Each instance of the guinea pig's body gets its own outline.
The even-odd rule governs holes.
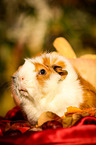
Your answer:
[[[26,114],[28,119],[30,123],[35,124],[38,120],[38,119],[41,114],[42,113],[46,111],[51,111],[55,113],[60,116],[64,115],[65,109],[69,106],[74,106],[82,108],[85,107],[96,107],[96,93],[94,88],[87,82],[79,76],[79,75],[71,65],[67,59],[62,56],[58,55],[55,55],[51,53],[47,54],[46,53],[39,56],[35,58],[30,59],[26,59],[24,65],[17,71],[13,77],[13,82],[12,86],[13,90],[13,94],[16,94],[20,101],[20,104],[22,108]]]

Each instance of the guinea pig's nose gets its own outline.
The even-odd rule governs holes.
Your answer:
[[[11,76],[11,77],[14,81],[16,78],[15,76]]]
[[[13,82],[15,83],[16,77],[15,76],[11,76]]]

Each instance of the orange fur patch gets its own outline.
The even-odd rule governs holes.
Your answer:
[[[64,62],[62,61],[58,61],[56,64],[60,66],[64,69],[66,66]]]
[[[47,80],[49,78],[51,73],[57,73],[56,70],[55,72],[52,66],[55,65],[57,65],[62,67],[64,69],[66,65],[65,64],[63,61],[58,61],[58,59],[56,58],[54,58],[50,60],[50,58],[46,57],[44,57],[43,60],[43,64],[38,63],[34,63],[35,67],[35,71],[38,72],[37,75],[37,79],[40,85],[43,86],[46,79]],[[41,69],[44,69],[46,72],[47,73],[43,75],[39,73]]]
[[[50,59],[46,57],[44,57],[43,60],[43,64],[46,66],[50,66]]]
[[[34,63],[35,67],[35,71],[37,72],[37,79],[40,85],[43,86],[43,85],[46,79],[47,80],[49,78],[50,74],[52,71],[50,70],[51,69],[46,66],[39,63]],[[43,69],[46,71],[46,74],[42,75],[41,73],[40,75],[40,70]]]
[[[62,61],[58,61],[58,58],[55,58],[51,59],[51,60],[50,62],[50,58],[44,57],[43,59],[43,63],[45,66],[49,66],[56,65],[60,66],[64,69],[66,66],[64,62]]]
[[[80,106],[81,109],[85,108],[89,108],[94,107],[96,108],[96,89],[87,81],[80,76],[78,72],[78,80],[79,80],[83,90],[83,102]]]

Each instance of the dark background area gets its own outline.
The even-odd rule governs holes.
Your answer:
[[[96,0],[33,0],[0,0],[0,115],[4,116],[8,110],[12,108],[15,105],[11,96],[11,75],[15,72],[19,65],[23,64],[24,58],[31,57],[38,53],[42,51],[46,51],[50,52],[55,50],[52,44],[56,37],[61,37],[61,36],[66,38],[72,46],[78,57],[84,54],[88,53],[96,53]]]

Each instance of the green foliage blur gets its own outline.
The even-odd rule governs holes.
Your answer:
[[[40,52],[46,51],[50,52],[55,50],[52,44],[55,39],[60,36],[65,37],[69,42],[78,56],[88,53],[96,53],[96,0],[82,0],[84,1],[78,0],[36,0],[0,0],[0,115],[4,116],[9,109],[10,109],[15,105],[11,96],[11,77],[18,67],[20,65],[24,63],[24,58],[31,57]]]

